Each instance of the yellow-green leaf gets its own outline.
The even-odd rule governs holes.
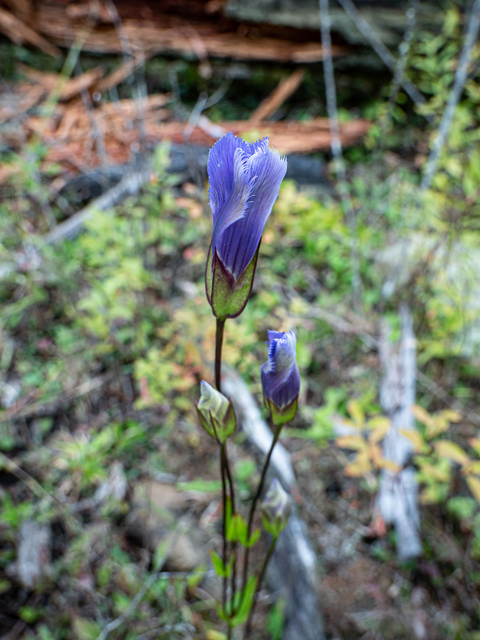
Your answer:
[[[391,424],[391,421],[385,416],[376,416],[367,421],[367,427],[372,430],[379,428],[384,428],[386,425],[387,429]]]
[[[412,443],[413,447],[415,453],[421,453],[428,449],[421,435],[418,431],[414,430],[407,430],[401,429],[400,433],[405,437]]]
[[[418,405],[412,405],[411,410],[412,414],[413,414],[417,421],[426,426],[430,425],[432,421],[431,417],[425,409]]]
[[[213,630],[207,630],[205,635],[206,639],[207,640],[226,640],[227,636],[223,633]]]
[[[472,493],[476,500],[480,503],[480,479],[474,476],[470,476],[466,478],[467,483]]]
[[[389,430],[391,425],[389,420],[381,424],[373,429],[369,436],[369,440],[371,444],[376,444],[382,440],[385,436]]]
[[[367,448],[367,442],[362,436],[352,435],[343,436],[336,439],[336,444],[341,448],[356,450],[361,450]]]
[[[348,402],[347,409],[354,422],[359,426],[363,425],[365,421],[365,417],[364,412],[357,400],[353,399]]]
[[[438,455],[445,458],[449,459],[463,466],[469,463],[470,459],[464,450],[458,445],[450,441],[444,440],[435,443],[435,449]]]

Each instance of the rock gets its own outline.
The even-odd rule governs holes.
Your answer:
[[[0,391],[1,395],[0,404],[3,409],[7,409],[13,406],[20,394],[21,390],[21,385],[19,380],[10,380],[10,382],[6,382],[0,385]]]
[[[43,577],[50,564],[51,526],[47,523],[39,523],[31,520],[27,520],[21,523],[19,534],[16,572],[19,582],[27,589],[33,589],[39,579]]]
[[[141,481],[135,488],[132,503],[132,509],[126,520],[128,534],[140,540],[147,547],[154,553],[160,544],[169,553],[165,560],[168,568],[173,571],[192,571],[200,565],[208,563],[208,555],[206,551],[207,540],[205,534],[198,528],[188,527],[184,530],[180,521],[182,514],[191,499],[191,495],[178,490],[175,486],[152,480]]]
[[[189,531],[188,534],[178,534],[174,532],[167,535],[165,539],[170,542],[164,543],[167,547],[172,544],[165,561],[168,568],[173,571],[183,571],[188,572],[196,569],[207,561],[207,556],[203,548],[206,542],[202,535],[194,531]]]

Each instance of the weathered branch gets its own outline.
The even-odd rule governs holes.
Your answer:
[[[407,559],[420,555],[422,550],[419,532],[420,518],[418,508],[418,488],[415,470],[410,462],[413,451],[412,443],[402,432],[416,429],[411,408],[415,401],[416,367],[416,346],[412,318],[406,306],[401,308],[401,314],[403,327],[401,341],[396,354],[393,349],[385,330],[380,345],[380,356],[385,372],[380,391],[380,402],[383,410],[390,420],[392,424],[383,442],[384,458],[393,462],[401,469],[397,472],[386,469],[382,472],[377,503],[383,518],[386,522],[394,525],[397,535],[397,551],[399,559]]]

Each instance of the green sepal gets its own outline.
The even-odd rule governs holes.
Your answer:
[[[283,425],[291,421],[295,417],[297,409],[298,398],[295,398],[288,406],[282,409],[278,408],[271,400],[265,399],[270,412],[273,424],[278,427]]]
[[[273,538],[276,539],[286,526],[288,521],[288,519],[284,521],[278,519],[274,521],[271,521],[266,518],[265,515],[262,515],[262,523],[265,530],[272,535]]]
[[[216,252],[213,258],[211,254],[211,245],[210,247],[207,261],[205,277],[206,291],[207,298],[212,308],[213,314],[219,319],[234,318],[240,315],[244,309],[251,294],[258,256],[260,246],[260,242],[254,256],[249,264],[236,282],[232,274],[227,271],[218,256]],[[212,266],[212,259],[214,262]]]
[[[204,429],[212,438],[216,440],[216,435],[212,425],[212,421],[210,419],[210,422],[205,419],[205,416],[203,412],[198,409],[198,407],[196,407],[199,420],[199,421],[201,425]],[[209,414],[211,418],[211,414],[209,413]]]
[[[213,417],[212,413],[210,412],[199,410],[197,405],[197,412],[199,419],[201,425],[205,430],[213,439],[218,440],[221,444],[225,443],[228,437],[235,431],[236,425],[236,418],[232,403],[230,401],[226,414],[221,422]]]
[[[226,442],[227,438],[232,435],[235,430],[236,426],[236,418],[232,403],[230,402],[227,412],[225,416],[221,425],[217,423],[216,425],[218,438],[222,444]]]

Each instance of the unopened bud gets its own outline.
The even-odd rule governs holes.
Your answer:
[[[205,381],[201,381],[201,395],[197,405],[197,409],[200,421],[203,427],[211,437],[223,443],[233,432],[236,424],[234,411],[231,402],[222,394]]]
[[[290,495],[285,491],[277,478],[274,478],[266,494],[261,506],[262,507],[263,523],[265,529],[275,537],[284,529],[288,521],[291,512],[292,502]]]

